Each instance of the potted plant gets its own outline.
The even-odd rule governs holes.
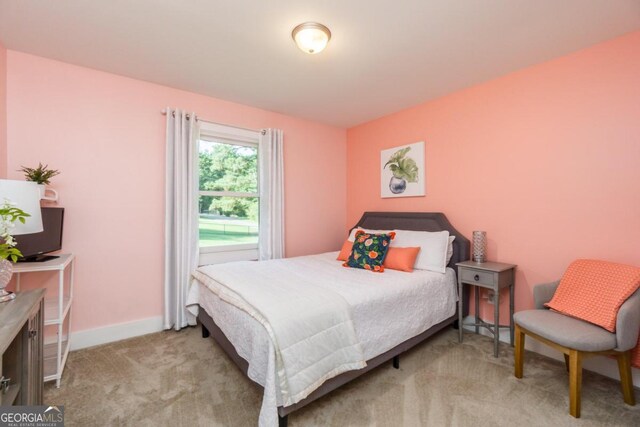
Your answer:
[[[413,183],[418,181],[418,168],[416,163],[413,159],[405,157],[411,147],[406,147],[395,152],[390,158],[384,166],[383,169],[388,166],[393,175],[390,180],[389,187],[390,191],[395,194],[399,194],[405,191],[407,186],[407,182]]]
[[[25,175],[26,180],[29,181],[35,182],[39,185],[41,198],[46,200],[57,201],[57,192],[52,189],[48,189],[54,194],[51,196],[45,196],[46,189],[45,186],[50,184],[50,179],[55,176],[60,174],[59,170],[49,169],[47,164],[43,166],[40,162],[37,168],[31,168],[23,166],[22,165],[21,170]]]
[[[13,272],[13,267],[12,262],[16,262],[22,255],[20,251],[15,247],[17,243],[11,233],[14,223],[18,221],[24,224],[26,218],[30,216],[29,214],[11,204],[10,202],[6,201],[0,207],[0,302],[8,301],[14,298],[14,294],[5,291],[4,289],[11,279]]]

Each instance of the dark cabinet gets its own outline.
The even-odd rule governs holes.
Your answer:
[[[44,288],[18,293],[14,300],[0,304],[0,405],[41,405],[43,400],[43,343],[44,321]]]

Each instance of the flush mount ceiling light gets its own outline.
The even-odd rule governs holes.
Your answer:
[[[292,37],[299,48],[303,51],[310,54],[316,54],[322,51],[326,46],[331,37],[331,32],[327,27],[319,23],[311,22],[305,22],[295,27],[292,32]]]

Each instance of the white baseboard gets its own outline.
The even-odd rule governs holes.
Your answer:
[[[604,356],[590,358],[583,361],[583,368],[600,374],[619,381],[620,379],[616,360]],[[534,339],[525,339],[525,349],[541,354],[564,363],[564,356],[559,352],[546,345],[539,342]],[[640,388],[640,369],[632,367],[633,385]],[[507,329],[501,329],[500,334],[500,341],[509,344],[509,333]],[[486,336],[493,338],[493,335],[485,328],[480,327],[480,334]],[[467,316],[464,321],[466,323],[475,323],[475,316]],[[474,326],[469,326],[465,325],[464,330],[475,332]],[[526,361],[525,363],[525,371],[526,369]]]
[[[71,332],[70,350],[77,350],[98,345],[105,344],[147,334],[162,331],[163,327],[162,316],[147,318],[93,329]]]

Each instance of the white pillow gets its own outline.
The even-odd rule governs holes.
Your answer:
[[[396,230],[396,236],[391,245],[401,247],[420,247],[421,249],[416,259],[414,267],[416,269],[427,270],[441,273],[445,273],[447,262],[447,254],[449,243],[449,231],[432,232],[420,231]]]
[[[357,227],[352,230],[351,230],[350,234],[348,238],[349,241],[354,241],[355,239],[355,234],[358,230],[362,230],[367,233],[374,234],[387,234],[395,230],[378,230],[366,229],[359,227]]]
[[[448,265],[453,255],[453,241],[455,240],[455,236],[449,236],[448,247],[447,252],[446,265]]]

